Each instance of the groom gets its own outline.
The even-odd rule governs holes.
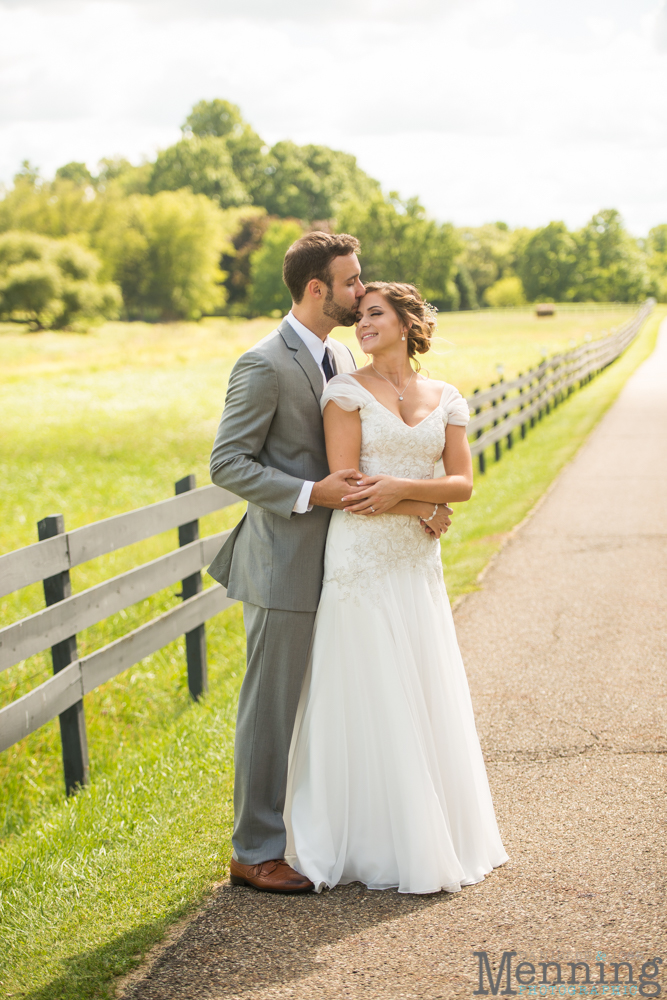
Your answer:
[[[233,853],[230,870],[232,882],[274,892],[300,892],[312,890],[312,883],[285,863],[286,833],[283,818],[289,748],[322,584],[324,549],[331,510],[344,508],[341,498],[354,492],[345,480],[360,477],[359,470],[348,469],[329,475],[320,405],[323,387],[334,374],[352,372],[356,367],[351,351],[328,336],[336,326],[353,326],[364,289],[358,260],[359,242],[352,235],[311,232],[294,243],[285,254],[283,277],[293,299],[292,309],[278,328],[238,360],[230,376],[225,406],[210,458],[212,482],[249,501],[247,511],[209,567],[209,573],[227,588],[230,597],[242,601],[247,641],[247,670],[240,694],[236,730]]]

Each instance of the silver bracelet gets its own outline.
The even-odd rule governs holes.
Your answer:
[[[424,519],[425,518],[421,518],[422,523],[427,523],[433,520],[437,513],[439,505],[437,504],[436,504],[433,511],[432,515],[428,518]]]

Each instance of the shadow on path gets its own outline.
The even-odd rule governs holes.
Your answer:
[[[261,893],[249,888],[226,884],[220,887],[198,917],[187,926],[180,938],[161,952],[147,975],[121,993],[123,1000],[179,1000],[198,996],[215,997],[241,997],[260,988],[292,982],[308,975],[319,967],[318,951],[324,946],[333,944],[380,924],[422,911],[445,901],[446,893],[421,896],[400,894],[396,891],[370,891],[357,882],[319,895],[289,896]]]

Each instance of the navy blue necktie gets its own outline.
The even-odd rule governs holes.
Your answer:
[[[327,382],[333,377],[335,373],[332,367],[328,352],[325,348],[322,364],[323,371]]]

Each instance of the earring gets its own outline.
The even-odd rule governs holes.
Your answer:
[[[405,333],[403,333],[401,340],[404,341],[406,340]]]

